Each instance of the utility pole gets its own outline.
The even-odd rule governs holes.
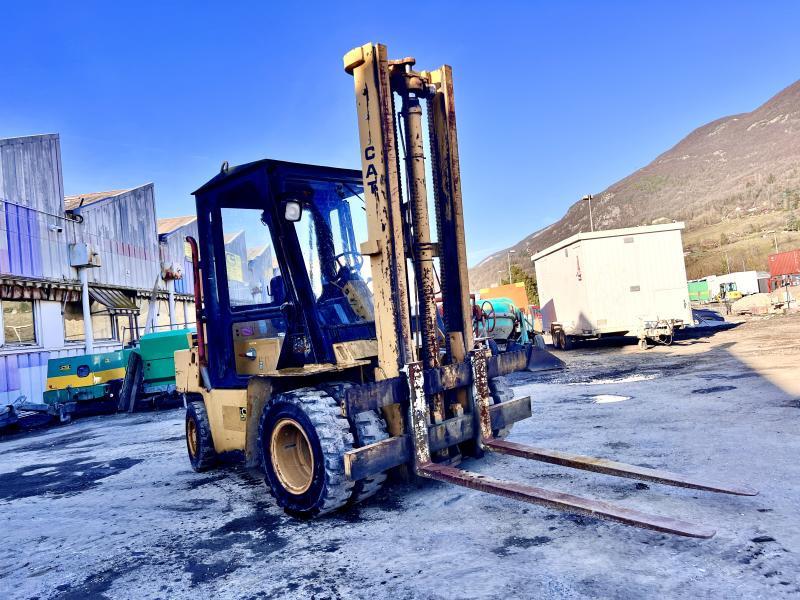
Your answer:
[[[588,202],[589,213],[590,223],[590,229],[592,233],[594,231],[593,224],[593,219],[591,203],[593,196],[592,194],[588,194],[581,199],[589,201]]]
[[[512,253],[516,253],[516,251],[512,249],[508,250],[507,254],[508,268],[508,284],[512,283],[511,278],[511,267],[510,256]]]

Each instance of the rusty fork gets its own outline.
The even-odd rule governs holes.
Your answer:
[[[432,463],[427,448],[427,436],[414,435],[416,472],[421,476],[469,488],[548,507],[666,533],[695,538],[710,538],[716,533],[713,529],[694,523],[630,509],[605,502],[491,477],[449,466]],[[492,434],[490,408],[491,400],[488,384],[486,350],[476,350],[472,355],[475,413],[478,419],[480,444],[483,450],[594,472],[681,487],[744,496],[754,496],[759,492],[747,486],[697,480],[674,473],[631,465],[609,460],[539,448],[497,439]],[[425,398],[422,389],[421,380],[411,384],[412,424],[425,415],[418,411],[425,408]],[[415,394],[420,395],[416,399],[417,413],[414,412]]]

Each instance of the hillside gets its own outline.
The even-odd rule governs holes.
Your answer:
[[[684,243],[688,278],[743,269],[766,269],[766,255],[773,252],[776,240],[781,250],[800,246],[800,186],[800,84],[799,80],[751,112],[725,117],[699,127],[649,164],[594,196],[592,207],[595,230],[650,224],[663,220],[685,221]],[[529,271],[533,268],[529,257],[536,252],[577,232],[590,230],[587,202],[579,202],[572,205],[559,221],[528,236],[513,246],[512,262]],[[470,269],[471,288],[478,289],[497,282],[498,272],[506,266],[506,249],[488,257]]]

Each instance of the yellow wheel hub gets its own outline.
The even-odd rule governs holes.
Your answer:
[[[190,454],[193,458],[197,456],[199,443],[198,438],[198,428],[195,419],[191,418],[187,422],[187,432],[186,430],[188,448]]]
[[[295,420],[287,418],[277,422],[271,434],[270,449],[271,463],[274,471],[282,486],[291,493],[297,495],[304,493],[310,488],[313,478],[314,461],[311,445],[305,432],[300,424]]]

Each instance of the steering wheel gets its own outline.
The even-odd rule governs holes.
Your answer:
[[[496,324],[495,316],[495,312],[494,308],[492,304],[489,300],[484,300],[481,304],[480,308],[482,315],[482,320],[487,321],[491,319],[491,327],[487,325],[486,330],[487,334],[493,332],[495,328]],[[490,311],[487,311],[485,307],[488,305]]]
[[[334,256],[334,260],[339,268],[353,268],[359,272],[363,265],[363,257],[360,253],[353,251],[346,251]]]

